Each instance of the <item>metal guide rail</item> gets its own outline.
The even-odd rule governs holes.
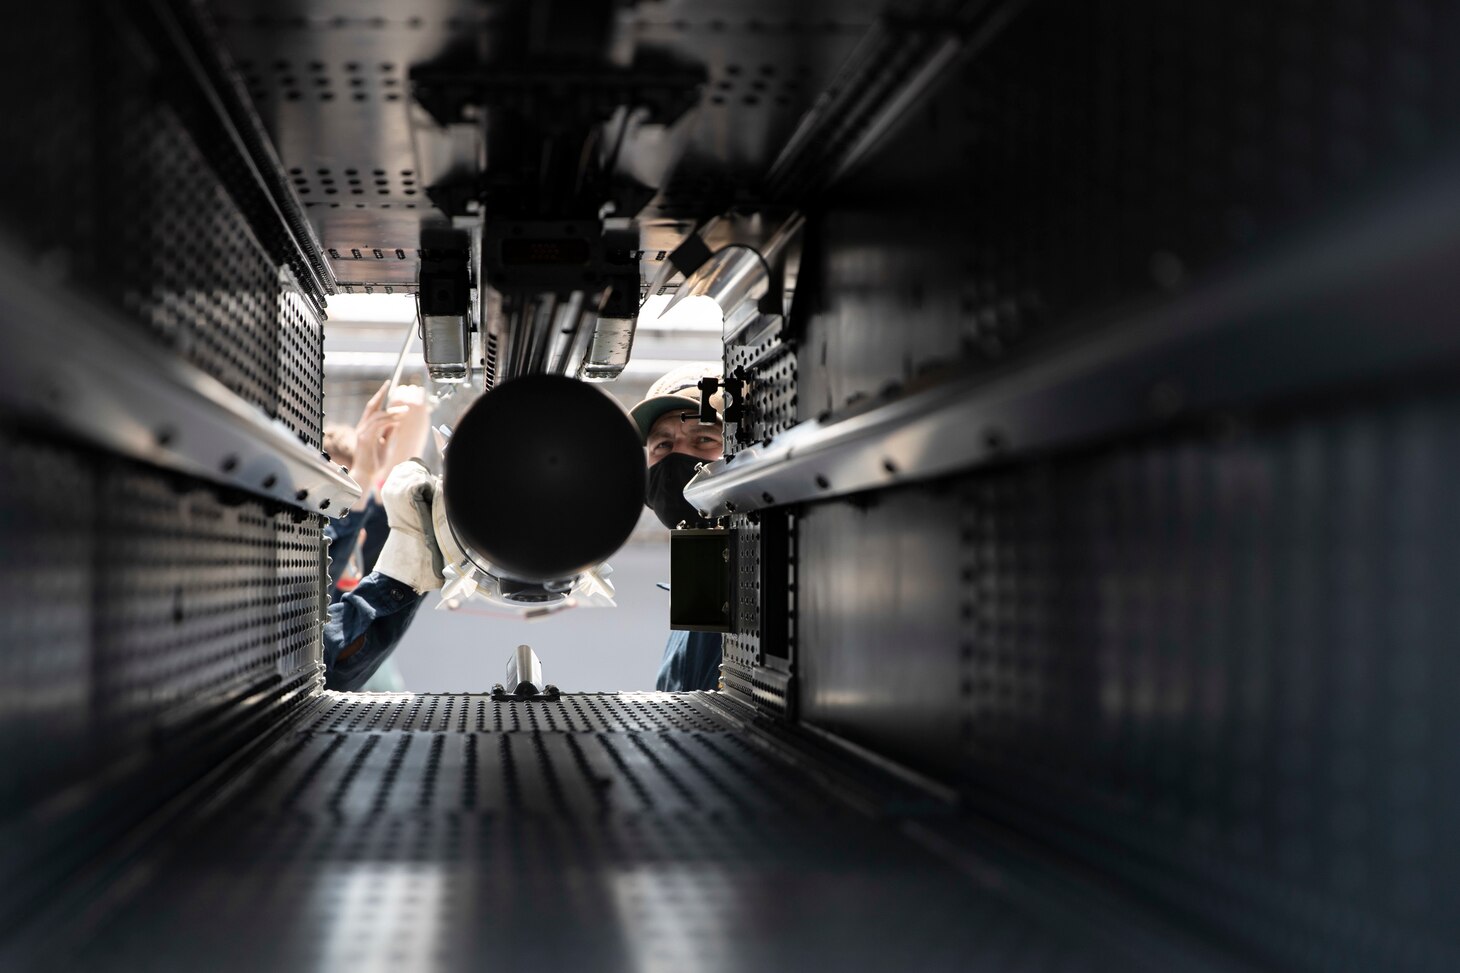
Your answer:
[[[783,969],[816,966],[849,969],[1140,969],[1170,963],[1144,929],[1100,919],[1102,894],[1088,895],[1072,910],[1025,882],[1036,871],[992,847],[962,860],[919,845],[908,835],[949,817],[946,805],[902,781],[865,769],[855,788],[825,786],[841,774],[835,763],[757,732],[715,694],[580,694],[549,702],[497,702],[485,695],[325,694],[321,703],[173,829],[162,844],[134,856],[133,865],[47,955],[63,967],[96,969],[449,969],[526,964],[539,969]]]
[[[87,443],[147,463],[235,489],[293,508],[300,515],[341,516],[360,495],[360,487],[315,447],[198,368],[145,341],[138,342],[123,317],[90,299],[48,291],[12,246],[0,243],[0,371],[0,407],[43,427],[63,430]],[[55,367],[62,360],[87,380],[77,382]]]

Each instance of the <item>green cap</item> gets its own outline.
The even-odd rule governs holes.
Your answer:
[[[700,400],[699,381],[706,377],[721,377],[722,368],[719,362],[698,362],[681,366],[665,374],[651,386],[645,399],[635,405],[629,412],[638,427],[641,443],[645,443],[654,423],[664,415],[672,411],[692,411],[698,413]],[[718,418],[723,418],[723,392],[718,390],[711,396],[710,403]]]

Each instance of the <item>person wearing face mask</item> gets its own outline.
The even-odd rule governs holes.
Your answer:
[[[645,502],[667,528],[708,526],[683,496],[684,487],[694,475],[698,465],[723,457],[723,392],[717,392],[709,399],[717,418],[709,424],[699,422],[700,379],[721,376],[720,363],[695,363],[670,371],[651,386],[644,400],[630,410],[645,447],[648,472]],[[713,690],[718,688],[723,639],[719,633],[671,631],[656,680],[656,689],[663,691]]]

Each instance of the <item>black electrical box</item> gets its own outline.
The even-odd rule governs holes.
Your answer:
[[[722,528],[703,529],[685,528],[671,531],[670,627],[675,630],[711,632],[727,632],[732,630],[735,599],[732,594],[736,568],[734,546],[735,531]]]

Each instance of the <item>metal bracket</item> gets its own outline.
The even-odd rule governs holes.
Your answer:
[[[561,693],[558,687],[550,684],[545,686],[539,691],[535,685],[529,682],[521,682],[513,692],[508,692],[502,684],[494,684],[491,693],[491,698],[495,701],[536,701],[543,702],[560,700]]]
[[[723,417],[723,422],[738,424],[742,421],[745,409],[744,396],[747,383],[747,377],[743,367],[737,367],[730,375],[724,378],[722,384],[731,402],[725,405]]]
[[[560,689],[544,682],[541,663],[534,650],[526,645],[518,645],[508,662],[505,683],[515,687],[510,693],[501,682],[493,686],[491,696],[494,701],[554,701],[560,698]]]

